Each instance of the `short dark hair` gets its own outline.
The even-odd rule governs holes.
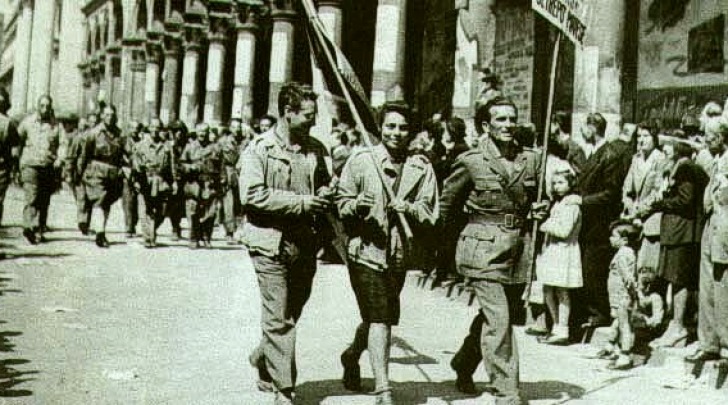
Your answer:
[[[310,85],[294,82],[288,82],[283,85],[278,96],[278,111],[280,116],[284,116],[285,108],[287,106],[295,111],[299,111],[303,102],[306,100],[316,102],[317,97]]]
[[[181,132],[185,135],[187,135],[188,130],[184,122],[178,119],[169,124],[169,129],[172,133]]]
[[[636,131],[639,132],[640,130],[644,130],[649,132],[653,140],[654,147],[658,147],[660,143],[659,142],[659,136],[657,128],[652,125],[652,123],[645,121],[643,121],[637,125]]]
[[[467,135],[467,127],[465,122],[462,118],[454,116],[450,118],[446,123],[446,127],[452,141],[456,143],[464,142]]]
[[[604,136],[606,132],[607,122],[605,118],[599,113],[591,113],[587,115],[586,121],[587,125],[592,125],[596,128],[597,132],[600,136]]]
[[[629,221],[625,220],[617,220],[612,223],[610,227],[611,233],[616,231],[619,236],[623,237],[627,240],[627,244],[632,247],[635,247],[640,237],[640,232],[639,228]]]
[[[386,103],[380,107],[379,120],[379,128],[383,125],[386,115],[391,112],[395,112],[400,114],[404,116],[410,126],[412,126],[411,117],[412,119],[412,111],[408,104],[401,101],[391,101]]]
[[[553,114],[551,120],[554,123],[558,124],[561,130],[566,133],[571,134],[571,121],[569,113],[564,111],[558,111]]]
[[[672,143],[675,159],[686,158],[692,158],[693,152],[693,148],[688,144],[684,142],[674,142]]]
[[[518,110],[514,102],[510,99],[504,96],[499,95],[492,98],[487,103],[482,105],[477,108],[474,119],[477,133],[481,135],[484,131],[482,127],[482,123],[486,122],[490,123],[491,117],[491,108],[498,106],[511,106],[518,114]]]

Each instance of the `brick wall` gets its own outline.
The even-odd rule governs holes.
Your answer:
[[[503,82],[502,87],[503,92],[515,102],[519,110],[519,122],[529,121],[531,116],[531,98],[533,86],[534,56],[534,16],[530,7],[503,5],[496,8],[495,12],[496,18],[495,53],[495,69]]]

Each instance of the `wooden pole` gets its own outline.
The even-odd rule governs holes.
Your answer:
[[[543,198],[545,185],[546,167],[548,155],[548,146],[550,135],[551,120],[555,88],[556,74],[562,34],[559,30],[556,37],[552,59],[547,106],[543,138],[543,147],[541,159],[539,181],[536,201],[540,202]],[[533,277],[535,269],[537,236],[539,225],[538,221],[534,220],[532,228],[530,246],[531,260],[527,275],[527,287],[525,297],[525,306],[528,307],[531,294],[531,290],[533,282]]]
[[[302,3],[308,15],[310,22],[313,26],[313,30],[317,36],[328,62],[332,67],[337,81],[347,102],[356,126],[368,148],[373,146],[368,133],[358,112],[355,107],[353,100],[344,80],[339,71],[334,58],[326,44],[321,30],[315,17],[316,13],[315,8],[310,0],[302,0]],[[377,161],[372,152],[368,153],[371,158],[389,201],[394,200],[396,196],[390,184],[386,181],[383,170]],[[396,213],[405,237],[405,246],[411,241],[413,236],[412,231],[403,213]]]

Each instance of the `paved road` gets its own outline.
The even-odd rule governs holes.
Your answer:
[[[0,263],[0,404],[269,404],[273,398],[255,391],[255,371],[247,365],[246,356],[258,342],[260,312],[257,287],[249,258],[243,248],[226,246],[220,239],[214,242],[216,249],[191,251],[182,243],[170,243],[167,223],[162,229],[162,248],[146,251],[137,240],[127,241],[121,231],[121,210],[115,206],[112,216],[111,249],[101,250],[74,229],[73,205],[67,192],[53,198],[50,243],[30,247],[20,238],[21,194],[12,189],[6,201],[5,226],[0,232],[0,248],[10,256]],[[628,372],[607,372],[600,361],[588,359],[589,347],[545,348],[519,332],[524,392],[533,404],[563,402],[585,404],[719,404],[727,395],[696,384],[686,389],[665,389],[667,382],[680,379],[682,368],[641,368]],[[442,293],[419,289],[411,279],[403,292],[402,324],[395,330],[391,372],[397,404],[488,404],[488,396],[465,398],[455,390],[448,364],[476,310],[460,301],[445,298]],[[359,318],[344,267],[328,265],[319,268],[312,297],[300,322],[298,351],[299,365],[298,402],[302,404],[372,404],[373,397],[353,394],[341,388],[338,355],[348,342]],[[367,362],[362,360],[365,385],[373,386]]]

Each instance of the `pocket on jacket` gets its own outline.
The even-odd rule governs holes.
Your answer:
[[[456,250],[456,262],[459,269],[468,270],[466,269],[487,271],[512,267],[517,263],[523,252],[523,242],[519,235],[518,230],[503,229],[499,226],[476,224],[470,224],[462,231]]]

